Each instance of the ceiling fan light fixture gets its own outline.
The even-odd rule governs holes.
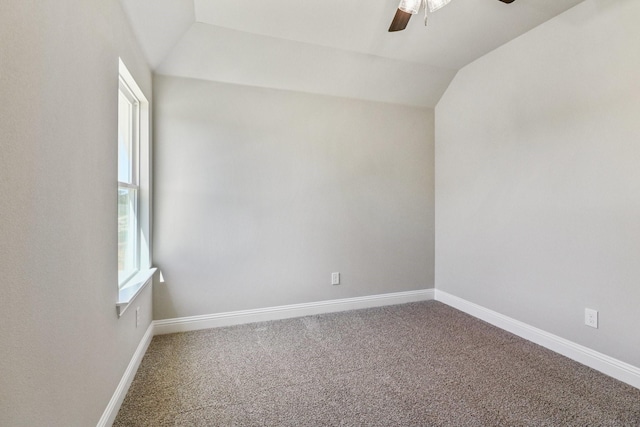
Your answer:
[[[400,2],[398,8],[399,9],[404,12],[412,14],[417,14],[423,1],[424,0],[400,0]]]
[[[405,29],[412,15],[417,14],[424,5],[424,22],[426,27],[428,14],[436,11],[450,3],[452,0],[401,0],[388,31],[391,32],[401,31]],[[516,0],[499,0],[502,2],[508,4],[512,3]]]
[[[439,9],[448,4],[451,0],[426,0],[428,6],[429,12],[434,12]]]

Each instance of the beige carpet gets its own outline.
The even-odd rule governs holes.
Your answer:
[[[114,426],[640,426],[640,391],[435,301],[410,304],[160,336],[153,339],[115,422]]]

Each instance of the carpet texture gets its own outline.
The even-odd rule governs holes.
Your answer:
[[[640,426],[640,391],[582,365],[435,301],[408,304],[154,337],[116,419],[114,426]]]

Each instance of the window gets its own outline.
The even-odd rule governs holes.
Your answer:
[[[139,259],[138,252],[140,231],[138,225],[138,207],[139,203],[138,198],[140,193],[138,172],[139,122],[140,103],[121,76],[119,90],[118,113],[118,276],[119,288],[125,285],[139,272]]]
[[[118,104],[117,177],[117,257],[119,297],[117,305],[118,315],[122,315],[130,303],[151,279],[155,269],[151,269],[150,240],[150,178],[149,103],[122,61],[120,61],[119,76]]]

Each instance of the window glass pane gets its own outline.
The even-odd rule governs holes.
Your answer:
[[[118,123],[118,182],[133,183],[133,174],[132,170],[133,162],[133,125],[132,121],[133,115],[133,105],[123,93],[119,90]]]
[[[138,258],[137,254],[138,236],[137,219],[136,215],[137,209],[137,190],[132,188],[118,187],[118,280],[121,285],[138,271]]]

